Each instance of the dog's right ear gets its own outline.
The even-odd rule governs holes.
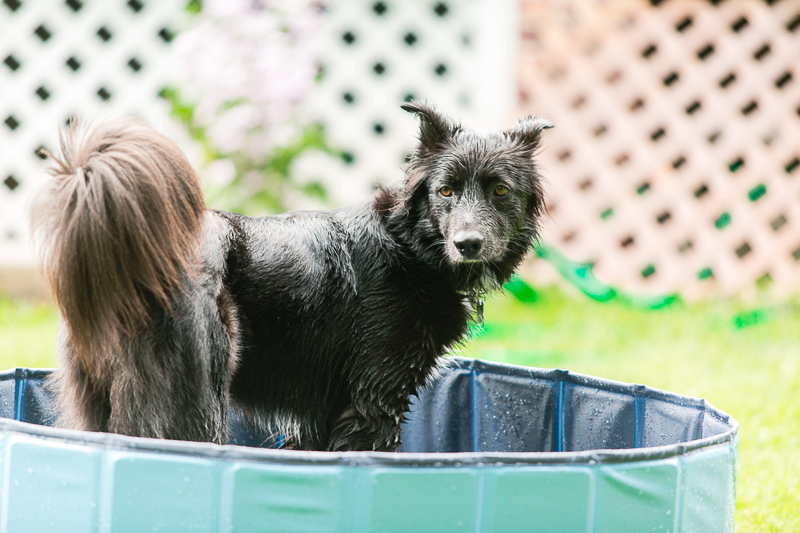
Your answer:
[[[423,147],[431,149],[444,144],[452,137],[453,131],[453,126],[448,119],[432,106],[424,103],[414,102],[401,105],[402,109],[408,112],[416,114],[420,120],[420,142]]]
[[[549,120],[539,117],[528,117],[519,121],[515,127],[506,133],[516,140],[524,147],[532,151],[536,150],[540,144],[542,131],[555,127]]]

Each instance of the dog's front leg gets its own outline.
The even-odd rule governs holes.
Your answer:
[[[380,407],[374,403],[360,404],[354,401],[339,417],[331,433],[327,449],[331,451],[384,451],[395,452],[401,443],[401,432],[400,425],[405,419],[405,410],[399,408],[395,413]]]

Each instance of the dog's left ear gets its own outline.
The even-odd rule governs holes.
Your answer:
[[[518,142],[524,147],[531,150],[535,150],[538,146],[541,140],[542,131],[555,127],[549,120],[539,117],[526,117],[518,122],[514,128],[506,132],[510,138]]]
[[[417,102],[411,102],[401,106],[402,109],[408,112],[416,114],[420,120],[420,142],[422,147],[432,149],[445,144],[452,136],[454,128],[450,121],[435,108],[429,104]]]

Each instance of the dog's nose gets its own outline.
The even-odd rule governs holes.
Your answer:
[[[470,232],[461,231],[456,234],[453,241],[456,248],[464,258],[470,259],[476,257],[482,248],[484,241],[483,235],[474,231]]]

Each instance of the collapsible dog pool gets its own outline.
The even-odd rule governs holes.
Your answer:
[[[406,425],[402,453],[321,453],[166,441],[47,428],[53,417],[50,396],[42,384],[48,370],[18,369],[0,373],[0,465],[1,484],[0,531],[17,532],[341,531],[414,532],[436,531],[659,532],[733,532],[736,468],[737,421],[703,400],[557,370],[540,370],[455,358],[439,379],[419,395]],[[234,426],[233,443],[252,444],[265,440]]]

